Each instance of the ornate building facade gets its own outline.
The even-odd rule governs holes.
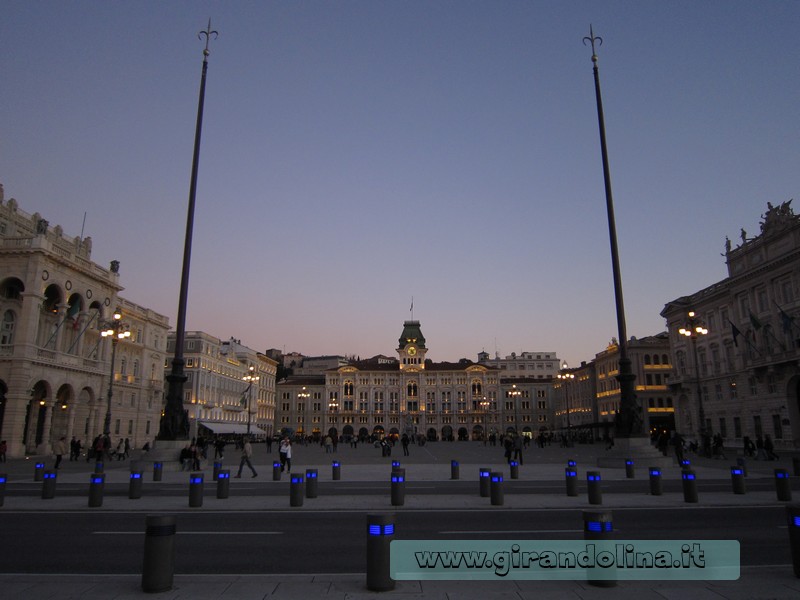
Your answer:
[[[91,238],[67,238],[60,226],[51,227],[41,215],[24,213],[13,198],[5,200],[0,186],[0,383],[0,436],[7,442],[9,457],[49,453],[53,442],[63,436],[80,440],[85,444],[104,431],[105,420],[110,418],[110,434],[115,444],[118,438],[128,438],[134,448],[154,439],[163,403],[163,367],[169,326],[167,317],[119,297],[122,288],[117,260],[107,269],[91,261]],[[118,310],[130,336],[113,342],[102,334]]]
[[[743,229],[740,242],[735,248],[727,238],[724,248],[729,277],[702,290],[667,303],[661,314],[667,321],[675,371],[670,383],[678,404],[678,430],[697,438],[703,431],[721,435],[729,445],[740,445],[743,437],[771,436],[777,447],[797,447],[800,442],[800,217],[795,215],[788,201],[779,206],[768,205],[757,236],[749,238]]]
[[[277,361],[245,346],[233,338],[225,342],[204,332],[189,331],[185,333],[184,346],[185,372],[187,379],[184,388],[184,407],[189,411],[190,437],[210,434],[249,434],[255,437],[272,436],[275,413],[275,390]],[[167,348],[169,356],[164,369],[174,353],[175,336],[173,332],[169,337]]]

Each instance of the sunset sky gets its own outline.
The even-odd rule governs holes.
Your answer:
[[[94,262],[119,260],[123,297],[166,315],[175,324],[203,46],[197,35],[210,19],[219,36],[211,42],[195,223],[187,327],[263,350],[272,347],[309,354],[392,355],[412,302],[433,360],[475,359],[478,352],[552,351],[572,365],[591,360],[617,333],[591,53],[582,40],[591,27],[605,41],[598,49],[629,336],[644,337],[666,329],[659,313],[667,302],[725,279],[724,238],[740,244],[740,229],[756,236],[765,207],[794,198],[800,189],[800,55],[797,42],[800,1],[621,2],[377,0],[102,2],[4,1],[0,15],[0,182],[25,212],[37,212],[71,236],[92,236]]]

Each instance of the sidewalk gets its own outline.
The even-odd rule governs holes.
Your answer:
[[[7,489],[25,490],[25,496],[6,496],[1,512],[44,510],[174,512],[194,510],[390,511],[453,510],[508,510],[538,508],[601,508],[589,505],[585,494],[570,499],[564,496],[564,468],[568,457],[577,460],[580,481],[585,482],[585,471],[601,471],[604,482],[625,479],[624,469],[594,468],[599,447],[531,449],[525,456],[526,463],[520,467],[519,480],[543,486],[546,491],[533,494],[506,494],[503,506],[491,507],[489,499],[477,496],[478,467],[489,467],[510,476],[498,448],[456,443],[413,447],[410,457],[392,456],[406,468],[407,491],[418,485],[441,487],[443,494],[414,494],[409,490],[403,507],[391,507],[388,490],[391,461],[369,448],[340,448],[336,455],[325,454],[319,447],[295,447],[294,472],[303,474],[307,468],[317,468],[320,482],[332,481],[331,460],[340,460],[342,482],[387,482],[386,494],[326,496],[305,500],[303,507],[290,508],[286,473],[280,482],[272,482],[272,461],[278,454],[267,455],[262,447],[257,447],[255,467],[260,477],[231,481],[230,498],[221,501],[208,492],[213,489],[210,460],[204,467],[206,492],[202,509],[190,509],[182,486],[188,484],[188,472],[164,471],[162,484],[176,487],[175,495],[147,496],[148,486],[154,485],[150,469],[144,472],[144,495],[136,501],[120,496],[107,496],[101,508],[88,508],[86,496],[61,496],[43,501],[36,496],[39,483],[32,482],[35,458],[14,460],[0,466],[8,475]],[[158,594],[145,594],[141,589],[141,573],[121,576],[0,574],[0,598],[27,600],[72,598],[92,600],[137,598],[221,600],[321,598],[335,600],[395,599],[538,600],[543,598],[574,599],[617,598],[642,600],[657,599],[795,599],[800,597],[800,579],[794,578],[789,556],[784,564],[742,569],[739,581],[647,581],[619,582],[615,588],[597,588],[585,582],[523,581],[398,581],[393,592],[372,593],[367,590],[362,556],[353,557],[354,573],[290,575],[175,575],[173,590]],[[654,507],[688,508],[679,493],[650,496],[648,490],[646,465],[636,466],[637,480],[641,480],[642,492],[631,494],[603,494],[603,509]],[[772,492],[759,491],[737,496],[722,484],[718,492],[700,494],[698,506],[782,505]],[[88,486],[93,463],[64,461],[58,475],[59,486]],[[693,467],[698,479],[730,482],[730,465],[736,462],[695,459]],[[476,482],[476,494],[447,494],[452,459],[459,460],[460,480]],[[773,468],[787,468],[791,474],[791,458],[775,463],[748,462],[749,479],[772,478]],[[124,461],[106,465],[106,481],[110,484],[128,483],[130,465]],[[243,496],[247,487],[285,486],[286,496]],[[235,474],[239,457],[231,448],[222,464]],[[680,470],[675,466],[663,469],[663,479],[680,478]]]

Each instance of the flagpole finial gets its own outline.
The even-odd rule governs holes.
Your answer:
[[[594,35],[592,26],[590,23],[590,35],[583,38],[584,45],[586,45],[586,42],[589,41],[591,45],[592,51],[592,62],[597,63],[597,58],[595,44],[596,42],[598,47],[603,44],[603,39],[599,36]]]
[[[198,38],[202,40],[202,36],[205,36],[205,47],[203,51],[204,58],[206,58],[210,55],[209,48],[209,44],[212,34],[215,40],[218,36],[218,32],[211,30],[211,20],[209,17],[207,29],[198,33]]]

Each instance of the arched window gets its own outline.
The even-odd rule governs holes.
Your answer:
[[[671,363],[667,354],[663,354],[662,357],[662,364],[664,365],[668,365]]]
[[[482,393],[482,385],[480,380],[473,380],[472,385],[472,395],[475,396],[480,396]]]
[[[657,354],[653,356],[653,365],[659,365],[659,357]]]
[[[407,393],[408,397],[416,397],[418,394],[418,390],[417,383],[415,382],[409,382],[407,386]]]
[[[644,357],[644,364],[646,365],[650,365],[651,363],[651,358],[649,354],[645,354]]]
[[[13,344],[14,331],[16,319],[15,312],[8,310],[3,314],[2,327],[0,331],[0,345],[6,346]]]
[[[347,379],[344,383],[344,397],[353,396],[354,392],[354,385],[352,381]]]

